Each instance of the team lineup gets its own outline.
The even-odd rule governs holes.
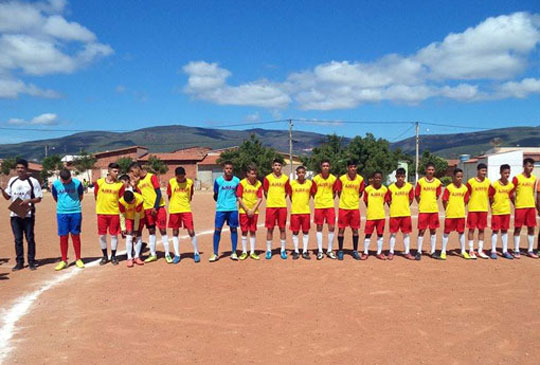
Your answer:
[[[430,249],[428,253],[433,259],[446,260],[449,236],[455,231],[459,237],[460,256],[466,259],[498,259],[497,244],[500,236],[502,244],[501,256],[507,259],[520,259],[520,234],[523,227],[527,230],[527,256],[537,259],[538,255],[534,250],[536,218],[540,210],[540,198],[537,194],[540,183],[533,174],[534,160],[524,159],[522,172],[510,180],[510,165],[500,165],[500,179],[492,182],[487,177],[487,165],[477,165],[477,175],[464,182],[462,169],[454,169],[452,183],[445,187],[435,176],[435,165],[428,163],[423,177],[414,186],[406,181],[406,171],[402,167],[396,170],[396,181],[387,187],[383,183],[383,172],[375,172],[367,185],[353,160],[347,162],[347,172],[339,177],[332,175],[330,161],[322,161],[319,173],[310,180],[306,178],[306,167],[296,167],[296,179],[292,180],[282,172],[282,161],[274,160],[271,172],[260,182],[256,165],[249,165],[242,180],[233,175],[233,163],[223,162],[223,175],[214,181],[213,195],[216,203],[212,253],[209,262],[218,261],[222,229],[227,223],[230,233],[232,260],[258,259],[256,238],[261,203],[266,200],[264,225],[266,229],[265,259],[271,260],[275,227],[279,233],[279,257],[310,260],[309,235],[312,221],[311,202],[314,208],[313,223],[316,227],[316,258],[344,259],[345,231],[350,228],[352,235],[352,257],[357,260],[368,260],[372,237],[376,240],[376,259],[390,260],[394,259],[397,235],[401,232],[404,258],[411,260],[422,260],[424,235],[429,230]],[[120,263],[117,257],[119,235],[124,238],[127,257],[126,264],[129,268],[158,260],[157,249],[157,231],[159,231],[166,263],[177,264],[181,261],[179,229],[185,229],[190,237],[195,262],[201,261],[191,208],[194,191],[194,181],[187,177],[184,167],[178,167],[166,186],[167,204],[157,177],[135,161],[126,175],[119,176],[119,166],[115,163],[109,164],[107,175],[94,183],[99,243],[103,254],[99,265]],[[55,268],[58,272],[68,267],[68,240],[71,235],[75,255],[75,266],[85,268],[81,256],[81,205],[85,192],[80,181],[72,177],[69,170],[62,170],[50,189],[57,204],[57,225],[62,259]],[[33,231],[35,206],[43,197],[38,181],[26,175],[27,161],[19,160],[16,167],[18,176],[11,178],[2,193],[5,199],[22,199],[21,205],[31,207],[24,217],[11,213],[11,225],[15,237],[16,261],[14,272],[24,267],[23,235],[27,239],[29,268],[33,270],[36,266]],[[416,252],[411,254],[411,234],[413,230],[411,206],[415,199],[418,205]],[[363,250],[359,252],[360,206],[362,200],[366,207]],[[437,250],[437,230],[440,225],[438,199],[444,207],[444,226],[441,248]],[[491,211],[491,246],[489,252],[484,246],[489,211]],[[145,226],[148,232],[149,255],[143,260],[142,255],[143,247],[142,234]],[[510,252],[507,244],[513,206],[514,208],[513,247]],[[384,234],[387,218],[390,236],[388,252],[384,253]],[[287,252],[287,219],[294,250]],[[238,226],[241,232],[241,254],[237,254]],[[327,226],[326,251],[323,247],[323,227]],[[173,251],[170,250],[168,229],[172,230]],[[337,252],[333,251],[337,219]],[[337,218],[335,207],[336,197],[338,201]],[[303,246],[300,251],[300,231]],[[290,213],[287,207],[290,200]]]

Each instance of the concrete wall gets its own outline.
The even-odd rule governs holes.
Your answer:
[[[500,165],[505,164],[509,164],[511,168],[511,172],[510,179],[511,179],[516,175],[522,172],[523,156],[523,151],[512,151],[510,152],[500,153],[498,154],[488,155],[488,178],[492,181],[499,179],[500,175]]]

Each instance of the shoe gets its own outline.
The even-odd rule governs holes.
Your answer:
[[[269,260],[272,258],[272,252],[270,251],[266,251],[265,257],[268,261]]]
[[[180,263],[181,259],[182,258],[178,255],[175,255],[172,261],[173,264],[177,264]]]
[[[469,255],[470,259],[474,260],[478,259],[477,258],[476,254],[474,250],[470,250],[469,253]]]
[[[422,253],[421,252],[417,252],[415,255],[415,257],[414,257],[416,261],[420,261],[422,257]]]
[[[356,260],[360,260],[361,258],[361,257],[358,251],[353,251],[352,253],[352,257]]]
[[[535,253],[533,252],[535,251],[529,251],[528,253],[527,251],[527,256],[531,258],[537,259],[540,257]]]
[[[498,257],[497,258],[497,253],[495,252],[491,252],[490,257],[492,259],[497,259]]]
[[[209,259],[209,262],[215,262],[219,260],[219,258],[216,254],[212,254]]]
[[[461,254],[461,255],[463,258],[468,260],[471,259],[471,258],[467,252],[465,251],[464,250]]]
[[[482,251],[478,251],[478,255],[477,256],[483,259],[489,259],[489,256]]]
[[[12,266],[12,270],[13,272],[21,270],[24,268],[24,264],[20,263],[17,263],[13,268]]]
[[[247,259],[248,255],[247,252],[243,252],[239,257],[239,259],[243,261],[243,260]]]
[[[238,261],[238,257],[236,253],[237,252],[233,252],[230,256],[230,259],[234,261]]]
[[[128,268],[132,268],[134,265],[133,259],[129,259],[126,261],[126,265]]]
[[[311,260],[311,258],[308,252],[303,252],[302,254],[302,258],[307,260]]]
[[[439,254],[435,253],[431,253],[430,255],[432,259],[440,260],[441,259]]]
[[[110,260],[112,265],[118,265],[119,263],[118,258],[116,256],[112,256]]]
[[[133,260],[135,264],[140,266],[144,265],[144,261],[142,260],[138,257]]]
[[[440,253],[439,257],[441,260],[446,260],[447,258],[447,253],[445,252],[441,252],[441,255]]]
[[[403,257],[409,260],[415,260],[415,258],[411,253],[407,253],[403,255]]]
[[[342,250],[339,250],[337,254],[337,256],[338,260],[342,261],[344,258],[344,254]]]
[[[108,262],[109,261],[107,256],[103,256],[99,263],[99,265],[102,265],[100,266],[107,264]]]
[[[376,258],[382,260],[387,260],[387,257],[382,253],[378,254],[377,253]]]
[[[157,261],[158,258],[157,255],[151,255],[147,257],[144,261],[146,263],[148,263],[152,262]]]
[[[56,271],[60,271],[66,268],[67,268],[68,265],[66,261],[61,261],[56,265],[55,270]]]
[[[327,256],[331,259],[335,260],[337,258],[334,252],[333,251],[329,251],[328,253],[327,251]]]
[[[200,255],[199,253],[195,253],[194,256],[194,261],[195,263],[199,263],[200,261]]]
[[[287,254],[285,250],[283,251],[281,251],[280,257],[285,260],[287,259]]]
[[[394,256],[394,255],[395,254],[390,252],[386,257],[387,257],[387,260],[393,260]]]
[[[361,260],[367,260],[369,258],[369,254],[363,253],[362,252],[360,259]]]
[[[77,268],[81,268],[79,269],[85,268],[84,261],[83,263],[82,259],[77,259],[79,260],[76,260],[75,264]]]
[[[520,259],[520,251],[514,251],[512,254],[515,259]]]
[[[508,252],[504,252],[502,255],[502,257],[506,259],[512,260],[515,258]]]
[[[323,252],[318,252],[317,257],[316,255],[317,260],[321,260],[325,257],[324,256]]]
[[[249,255],[251,259],[258,260],[260,260],[260,256],[258,255],[254,252]]]
[[[170,254],[166,254],[165,257],[166,263],[170,264],[173,263],[173,259]]]
[[[299,257],[299,253],[295,251],[293,251],[292,255],[292,259],[295,260],[297,260]]]
[[[28,266],[31,271],[35,271],[37,269],[38,265],[36,262],[32,262],[31,264],[30,262]]]

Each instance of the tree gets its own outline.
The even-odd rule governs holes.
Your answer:
[[[93,169],[94,166],[96,162],[96,158],[92,155],[88,154],[86,151],[82,151],[80,155],[73,161],[73,165],[78,173],[81,174],[85,172],[87,173],[88,181],[89,183],[91,180],[91,178],[89,170]]]
[[[272,161],[277,158],[283,160],[282,156],[274,149],[269,147],[263,146],[261,141],[253,134],[251,134],[250,138],[243,141],[243,143],[236,149],[230,149],[223,152],[221,154],[217,161],[220,164],[226,161],[231,161],[233,164],[235,176],[243,177],[247,168],[251,163],[257,165],[259,178],[262,178],[271,172]]]
[[[11,170],[15,169],[16,163],[18,159],[18,157],[13,157],[9,158],[4,158],[0,164],[0,179],[4,174],[6,177],[10,175]]]
[[[40,176],[44,183],[48,180],[49,176],[50,177],[57,174],[64,166],[62,159],[59,155],[51,155],[44,158],[42,162],[42,171],[40,172]]]
[[[167,165],[155,155],[151,155],[150,157],[149,155],[148,163],[146,164],[146,168],[151,172],[157,175],[161,175],[167,173],[168,169]]]
[[[351,141],[347,148],[347,153],[348,157],[357,161],[357,167],[360,174],[366,179],[372,176],[373,173],[377,171],[381,171],[384,177],[397,168],[398,155],[391,150],[389,142],[383,138],[376,139],[373,134],[367,133],[364,138],[357,136]]]
[[[438,179],[446,175],[447,167],[448,169],[448,164],[446,160],[429,152],[430,151],[426,150],[422,154],[419,163],[419,167],[418,171],[420,175],[424,174],[425,168],[427,163],[430,162],[434,163],[435,167],[435,175]],[[414,164],[413,166],[413,172],[414,170]]]
[[[127,174],[129,171],[129,167],[133,161],[133,159],[129,157],[120,157],[116,162],[119,166],[119,173],[122,174]]]
[[[313,148],[312,152],[310,156],[302,156],[301,159],[308,169],[314,171],[320,172],[320,165],[323,160],[329,160],[331,165],[331,173],[338,175],[342,174],[346,171],[347,155],[347,148],[344,144],[344,137],[338,136],[336,134],[326,135],[326,139],[320,146]]]

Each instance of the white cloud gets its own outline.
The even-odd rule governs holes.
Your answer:
[[[17,1],[9,1],[0,3],[0,77],[17,81],[25,84],[22,80],[16,79],[15,75],[21,75],[37,76],[61,73],[66,74],[72,73],[91,64],[100,58],[108,56],[114,53],[113,49],[108,45],[98,42],[96,35],[91,31],[79,23],[67,21],[64,16],[66,1],[62,0],[51,0],[39,2],[29,3]],[[40,92],[38,88],[10,87],[9,92],[0,90],[0,97],[16,97],[20,94],[51,97],[52,91]]]
[[[20,118],[11,118],[8,120],[8,124],[17,125],[54,125],[58,124],[58,116],[53,113],[45,113],[32,118],[30,121]]]
[[[538,92],[538,79],[528,78],[519,82],[512,80],[527,71],[529,58],[536,53],[540,39],[540,14],[518,13],[487,18],[479,24],[460,33],[451,33],[440,42],[434,42],[410,55],[390,54],[372,62],[332,61],[318,65],[311,69],[291,73],[283,82],[271,82],[265,79],[234,86],[226,84],[231,72],[215,63],[207,63],[203,61],[188,63],[183,70],[188,76],[188,84],[183,90],[197,98],[218,104],[259,106],[271,108],[284,107],[292,103],[305,110],[326,110],[354,108],[361,104],[388,101],[409,104],[417,104],[429,98],[445,98],[461,101],[471,101],[510,97],[523,97]]]
[[[250,122],[256,122],[260,121],[260,116],[258,112],[254,112],[256,113],[248,114],[244,119],[245,121]]]
[[[41,89],[33,84],[28,84],[20,80],[8,77],[4,77],[0,76],[0,98],[16,98],[20,94],[26,94],[32,96],[42,97],[47,98],[59,98],[60,94],[54,90],[48,89]]]
[[[117,85],[115,89],[115,92],[120,94],[125,92],[126,91],[126,87],[123,85]]]

